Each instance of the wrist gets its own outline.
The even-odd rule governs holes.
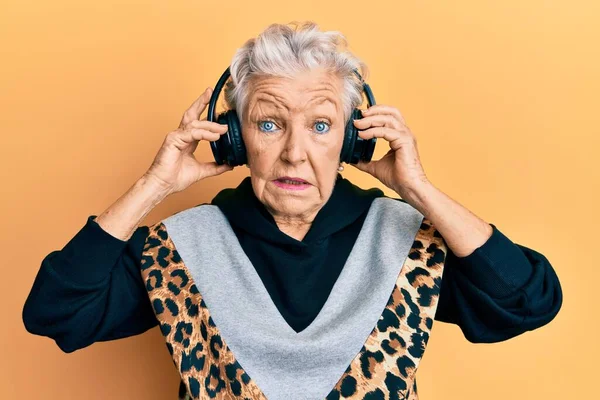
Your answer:
[[[159,203],[171,194],[171,188],[163,182],[150,175],[145,174],[137,180],[134,185],[134,189],[141,192],[145,194],[145,196],[151,203],[155,204]]]
[[[416,209],[425,215],[427,206],[427,200],[432,197],[432,196],[437,189],[431,182],[426,179],[422,179],[415,182],[409,186],[404,188],[401,192],[396,192],[405,200]]]

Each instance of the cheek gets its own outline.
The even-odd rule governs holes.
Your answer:
[[[265,169],[269,169],[273,162],[277,159],[278,155],[277,151],[274,151],[273,146],[268,143],[268,141],[262,140],[257,132],[248,131],[244,137],[244,143],[246,148],[248,163],[254,170],[259,171]]]
[[[344,131],[334,133],[333,139],[331,143],[327,147],[326,152],[327,150],[327,158],[332,161],[338,163],[340,157],[343,144],[343,139]]]

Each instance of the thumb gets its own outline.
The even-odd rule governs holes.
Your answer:
[[[367,173],[372,174],[372,166],[373,168],[372,162],[359,161],[355,164],[349,164],[360,170]]]
[[[218,165],[215,161],[211,162],[201,163],[201,169],[205,177],[209,177],[222,174],[222,173],[233,170],[235,168],[227,164]]]

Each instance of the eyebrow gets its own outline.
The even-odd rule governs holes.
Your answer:
[[[336,102],[329,96],[321,96],[316,99],[313,101],[317,104],[321,104],[325,102],[329,102],[330,103],[334,106],[336,106]],[[319,100],[320,98],[320,101],[316,101]]]

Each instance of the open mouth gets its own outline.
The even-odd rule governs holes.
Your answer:
[[[285,189],[295,190],[299,190],[306,189],[312,185],[306,181],[302,179],[296,178],[283,177],[273,181],[274,184],[279,187]]]
[[[277,181],[282,183],[289,184],[297,185],[308,184],[304,181],[288,179],[278,179]]]

